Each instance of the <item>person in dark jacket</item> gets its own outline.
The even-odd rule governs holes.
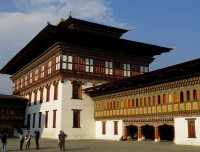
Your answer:
[[[4,131],[1,136],[2,146],[2,152],[6,152],[7,144],[7,135],[5,131]]]
[[[23,132],[21,132],[19,136],[20,138],[20,150],[23,150],[23,146],[24,140]]]
[[[39,143],[40,133],[38,129],[36,132],[35,130],[35,137],[36,149],[39,149]]]
[[[65,131],[60,131],[60,134],[58,136],[60,149],[62,152],[62,150],[65,151],[65,138],[67,138],[67,135],[63,132]]]

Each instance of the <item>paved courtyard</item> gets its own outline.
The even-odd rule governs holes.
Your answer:
[[[152,141],[140,141],[142,142],[134,141],[120,141],[100,140],[66,140],[66,151],[73,152],[125,152],[159,152],[157,151],[164,152],[199,152],[200,150],[200,146],[186,146],[176,145],[172,142],[165,141],[157,143],[155,143]],[[57,144],[57,140],[49,139],[41,139],[40,142],[40,149],[38,150],[35,149],[35,143],[34,139],[32,139],[30,149],[28,150],[22,150],[25,151],[30,151],[53,152],[60,151],[58,146]],[[10,152],[15,152],[20,151],[19,148],[19,139],[15,138],[9,138],[8,140],[7,147],[7,151]]]

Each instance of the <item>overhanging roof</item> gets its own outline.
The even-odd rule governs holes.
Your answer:
[[[44,29],[35,36],[27,45],[8,62],[0,71],[0,73],[5,74],[9,74],[11,75],[15,73],[44,52],[46,50],[50,47],[57,42],[62,42],[71,44],[100,49],[107,50],[111,51],[115,53],[119,52],[122,53],[126,53],[131,55],[135,55],[147,57],[152,57],[156,55],[158,55],[165,52],[169,52],[172,48],[163,47],[154,45],[137,42],[113,37],[109,37],[104,35],[97,34],[84,31],[80,31],[60,26],[47,25]]]
[[[137,88],[140,88],[149,85],[157,84],[168,81],[172,81],[178,79],[193,75],[200,75],[200,69],[199,71],[200,63],[200,59],[197,59],[190,61],[179,64],[172,66],[171,66],[157,70],[147,73],[132,77],[127,78],[122,80],[116,81],[115,81],[98,86],[93,87],[85,89],[83,90],[92,97],[98,96],[100,95],[107,94],[115,92]]]
[[[87,21],[74,18],[71,17],[66,20],[61,19],[61,20],[57,26],[63,27],[71,29],[73,29],[85,31],[89,31],[101,34],[102,32],[102,34],[106,32],[107,33],[111,33],[115,34],[113,36],[115,36],[119,38],[120,37],[129,30],[127,29],[118,28],[104,25],[91,22]],[[112,35],[112,34],[110,35],[111,37]]]
[[[28,99],[21,96],[14,95],[10,95],[0,94],[0,104],[21,104],[26,105],[28,101]]]

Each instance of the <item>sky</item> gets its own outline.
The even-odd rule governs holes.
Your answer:
[[[150,65],[150,71],[200,58],[200,0],[0,0],[0,69],[2,69],[17,53],[41,31],[47,24],[49,21],[53,26],[62,18],[67,19],[70,11],[72,12],[72,17],[110,26],[128,29],[132,30],[123,35],[122,38],[134,41],[172,48],[173,47],[177,48],[168,53],[164,53],[158,56],[154,56],[155,60]],[[12,83],[10,79],[10,75],[0,74],[0,93],[7,94],[12,94]]]

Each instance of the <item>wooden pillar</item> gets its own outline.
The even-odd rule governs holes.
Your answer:
[[[154,126],[154,133],[155,139],[154,140],[155,142],[159,142],[160,140],[160,138],[158,126]]]
[[[127,127],[124,123],[123,127],[124,125],[123,130],[123,136],[126,137],[127,137]]]
[[[138,126],[138,141],[141,141],[142,139],[142,130],[141,126]]]

